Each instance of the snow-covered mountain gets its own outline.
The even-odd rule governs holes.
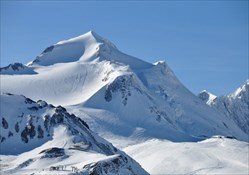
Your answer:
[[[210,106],[214,108],[218,111],[226,116],[230,119],[234,120],[234,121],[248,136],[249,138],[249,80],[248,80],[232,93],[226,96],[217,97],[213,95],[211,95],[211,93],[206,92],[209,95],[205,95],[205,93],[205,92],[201,92],[198,96],[206,103]],[[210,97],[206,98],[204,96],[208,96]]]
[[[59,42],[47,48],[33,61],[28,64],[28,67],[33,69],[38,74],[28,75],[9,75],[3,74],[1,77],[2,91],[18,94],[22,94],[36,100],[41,99],[56,105],[74,105],[73,112],[82,117],[80,110],[84,108],[99,109],[110,112],[118,120],[122,123],[124,132],[116,133],[116,123],[109,123],[112,127],[106,126],[109,132],[122,136],[134,137],[134,135],[140,135],[142,139],[145,139],[153,137],[178,141],[196,140],[219,134],[228,136],[232,136],[246,141],[247,137],[233,121],[215,112],[204,104],[193,94],[181,84],[172,71],[165,62],[158,62],[154,64],[148,63],[137,58],[125,54],[118,50],[116,46],[109,41],[91,31],[75,38]],[[90,123],[95,123],[91,127],[103,129],[103,123],[100,125],[98,120],[92,121],[92,116],[90,121],[85,120]],[[102,129],[95,132],[106,133]],[[161,129],[159,133],[157,129]]]
[[[38,174],[54,174],[58,173],[65,174],[69,174],[74,172],[89,174],[148,174],[141,167],[141,166],[124,153],[116,148],[111,144],[91,131],[85,122],[73,114],[69,114],[66,109],[60,106],[56,107],[41,100],[35,102],[30,99],[23,96],[8,94],[1,94],[1,131],[0,142],[1,164],[1,174],[29,174],[33,173]],[[3,156],[10,154],[14,156]],[[59,168],[59,171],[54,169]]]
[[[72,113],[88,124],[90,128],[100,136],[104,138],[120,149],[124,149],[128,154],[137,158],[141,164],[150,173],[168,174],[173,172],[177,174],[194,172],[195,168],[204,169],[214,165],[207,163],[200,166],[196,165],[198,161],[190,167],[172,171],[166,168],[162,168],[157,171],[152,170],[155,164],[148,162],[147,156],[143,159],[139,159],[139,149],[141,144],[146,144],[141,154],[155,155],[168,153],[172,150],[157,150],[165,145],[172,145],[177,149],[181,150],[183,142],[191,142],[188,146],[197,149],[190,154],[181,154],[179,159],[192,160],[199,156],[200,152],[207,154],[211,162],[216,160],[217,156],[213,155],[212,150],[206,149],[206,153],[204,148],[211,144],[208,139],[203,145],[196,141],[207,139],[215,135],[220,135],[225,138],[237,138],[232,141],[225,142],[226,151],[222,152],[221,148],[224,144],[217,144],[213,147],[219,147],[220,153],[225,154],[233,153],[237,149],[233,145],[240,145],[241,154],[240,158],[244,160],[248,152],[244,147],[249,139],[248,136],[241,128],[234,119],[205,104],[207,101],[211,103],[217,99],[214,95],[205,91],[198,97],[188,90],[178,79],[165,61],[160,61],[153,64],[121,52],[114,44],[100,36],[94,32],[91,31],[81,36],[56,43],[46,49],[32,61],[25,66],[35,72],[34,74],[18,74],[18,71],[11,75],[1,71],[1,91],[7,93],[21,94],[36,100],[43,100],[55,105],[59,105],[63,106],[67,109],[68,113]],[[235,160],[233,166],[233,172],[242,166],[246,169],[244,165],[238,166],[242,162]],[[220,165],[212,169],[212,173],[219,173]],[[166,166],[167,162],[163,161],[159,166]],[[155,139],[163,143],[154,142]],[[223,173],[228,171],[225,167]],[[180,144],[172,144],[177,141]],[[134,148],[135,152],[128,148]],[[173,154],[170,158],[174,158]]]

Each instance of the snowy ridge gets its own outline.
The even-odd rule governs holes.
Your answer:
[[[246,133],[248,138],[249,138],[249,88],[249,80],[245,80],[247,81],[232,93],[226,96],[223,96],[212,99],[211,98],[209,102],[206,102],[208,105],[214,108],[218,111],[223,114],[228,118],[234,120],[235,123]]]
[[[113,62],[123,63],[137,69],[142,68],[151,67],[151,64],[134,57],[125,54],[119,51],[114,44],[107,40],[101,37],[93,31],[89,31],[89,32],[83,35],[67,40],[61,41],[56,44],[49,47],[43,51],[41,55],[38,56],[35,60],[28,64],[29,66],[36,65],[41,65],[46,66],[58,63],[75,62],[75,61],[90,62],[97,60],[101,61],[105,60]]]
[[[57,171],[52,168],[59,167],[63,174],[68,174],[72,173],[71,166],[73,166],[75,171],[88,174],[124,174],[147,174],[137,163],[124,153],[120,151],[109,143],[92,132],[84,121],[74,115],[67,112],[66,109],[60,106],[56,107],[50,105],[43,101],[34,102],[30,99],[23,96],[8,94],[1,94],[1,154],[6,155],[11,154],[15,155],[10,162],[8,156],[1,157],[1,166],[4,174],[25,174],[29,173],[46,174],[52,171]],[[69,168],[62,169],[63,166]]]

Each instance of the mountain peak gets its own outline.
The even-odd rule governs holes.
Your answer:
[[[97,34],[95,31],[90,31],[86,33],[77,37],[72,38],[67,40],[63,40],[47,48],[38,56],[37,56],[35,60],[28,64],[30,66],[36,65],[47,66],[59,63],[75,62],[79,61],[84,62],[91,62],[96,60],[101,61],[109,61],[113,63],[123,64],[132,68],[138,69],[142,69],[152,67],[153,65],[147,62],[141,60],[135,57],[125,54],[118,50],[116,46],[113,43]]]
[[[214,100],[218,97],[217,96],[211,93],[206,90],[202,90],[204,91],[201,91],[198,95],[199,98],[203,101],[208,104],[211,104],[213,101]]]
[[[244,83],[232,93],[229,95],[227,96],[234,99],[237,98],[243,98],[243,96],[248,99],[249,93],[249,79],[248,79],[244,82],[246,83]]]
[[[102,37],[94,31],[92,30],[88,31],[90,32],[85,33],[86,35],[90,35],[97,39],[103,39],[103,37]]]

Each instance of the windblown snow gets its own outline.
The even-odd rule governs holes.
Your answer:
[[[201,92],[198,97],[188,90],[178,79],[165,61],[160,61],[153,64],[123,53],[111,42],[92,31],[86,34],[51,45],[32,61],[26,65],[19,64],[11,65],[1,69],[1,92],[23,95],[36,101],[42,100],[57,106],[60,105],[65,107],[67,112],[74,115],[81,121],[85,121],[90,128],[100,136],[112,143],[116,147],[123,150],[139,162],[144,169],[152,174],[163,174],[228,173],[232,174],[238,172],[245,173],[248,168],[246,160],[248,153],[248,107],[248,80],[245,86],[240,87],[235,93],[228,96],[225,101],[206,91]],[[54,138],[50,136],[37,141],[31,139],[28,145],[19,156],[5,156],[1,159],[5,165],[11,163],[5,171],[11,173],[16,173],[15,168],[24,155],[33,159],[38,156],[39,163],[47,167],[51,164],[50,161],[41,162],[38,152],[47,149],[49,145],[55,145],[59,144],[58,148],[62,148],[63,144],[60,137]],[[65,165],[70,162],[80,168],[85,160],[95,160],[95,155],[84,153],[85,158],[80,159],[82,153],[73,153],[66,147],[65,153],[68,157],[63,160],[55,159]],[[128,170],[132,163],[127,163],[124,158],[120,158],[122,168],[111,161],[111,171],[114,166],[121,175],[124,169]],[[4,133],[5,142],[1,143],[5,148],[6,153],[11,153],[4,143],[10,142],[15,145],[22,141],[15,138],[15,142],[11,142],[6,129]],[[104,159],[113,160],[117,153],[106,155],[97,151],[97,160]],[[53,113],[55,107],[48,110],[40,109],[38,104],[39,116]],[[54,128],[54,134],[69,131],[60,126],[60,128]],[[134,165],[139,174],[144,171],[135,161]],[[104,167],[103,161],[94,161],[96,166]],[[37,117],[33,120],[44,122],[43,117]],[[23,127],[30,122],[26,116]],[[217,103],[221,103],[218,108],[210,107]],[[19,113],[25,113],[26,109],[19,108]],[[29,163],[32,170],[38,167]],[[2,108],[11,108],[6,103]],[[14,128],[14,123],[9,123]],[[194,163],[189,165],[190,160]],[[128,156],[123,153],[124,157]]]

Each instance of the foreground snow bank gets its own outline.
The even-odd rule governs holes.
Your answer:
[[[200,142],[194,142],[176,143],[164,140],[150,140],[144,143],[130,146],[123,150],[141,164],[143,168],[151,174],[248,174],[249,170],[248,163],[249,165],[248,154],[248,143],[239,141],[234,139],[230,139],[222,137],[217,136]]]

